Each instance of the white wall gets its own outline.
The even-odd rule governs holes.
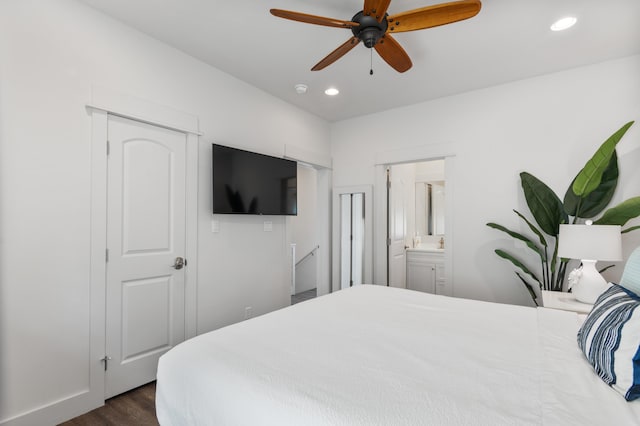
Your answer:
[[[198,116],[203,134],[199,144],[198,332],[203,332],[243,319],[245,306],[253,306],[254,316],[289,304],[288,258],[285,217],[220,217],[220,233],[211,233],[211,142],[227,144],[282,157],[285,144],[329,156],[329,124],[302,111],[71,0],[5,0],[0,3],[0,423],[84,391],[88,385],[90,238],[90,160],[91,122],[84,105],[91,101],[92,86],[99,86]],[[263,220],[273,221],[273,232],[263,232]],[[64,420],[64,414],[50,421]]]
[[[526,232],[511,209],[529,213],[519,183],[519,172],[527,171],[542,179],[562,198],[572,179],[601,143],[628,120],[640,120],[640,55],[507,84],[336,123],[332,127],[333,177],[335,186],[375,184],[374,165],[380,153],[432,145],[441,153],[443,144],[448,144],[455,153],[453,208],[453,253],[453,286],[455,296],[511,303],[532,304],[523,285],[517,283],[512,266],[492,253],[497,248],[505,248],[525,258],[532,267],[537,266],[536,259],[529,254],[529,249],[514,245],[511,239],[484,225],[492,221]],[[640,179],[637,165],[640,155],[640,122],[636,122],[618,147],[621,177],[614,203],[640,194]],[[640,245],[640,232],[624,235],[626,256],[633,247]],[[623,268],[611,269],[611,279],[617,279]],[[384,277],[377,275],[375,281],[383,284]],[[384,231],[377,227],[377,236]]]

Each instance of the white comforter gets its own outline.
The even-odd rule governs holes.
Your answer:
[[[584,359],[576,344],[577,318],[574,313],[465,300],[372,285],[365,285],[344,290],[196,337],[174,348],[160,359],[156,399],[158,419],[162,425],[553,425],[640,425],[640,401],[629,403],[600,380]]]

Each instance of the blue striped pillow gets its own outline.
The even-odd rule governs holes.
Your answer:
[[[597,299],[592,310],[586,318],[577,335],[578,345],[601,379],[620,393],[629,401],[640,398],[640,309],[636,309],[640,304],[640,297],[634,293],[618,285],[614,284],[602,294]]]

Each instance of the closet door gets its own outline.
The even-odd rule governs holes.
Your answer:
[[[119,117],[109,116],[108,127],[109,146],[108,167],[107,230],[106,349],[105,365],[106,373],[105,399],[156,379],[158,357],[185,339],[185,298],[184,289],[185,259],[185,173],[186,135],[179,132]]]
[[[340,195],[340,288],[342,289],[357,285],[363,284],[364,256],[365,212],[364,205],[365,197],[365,193],[345,193]]]

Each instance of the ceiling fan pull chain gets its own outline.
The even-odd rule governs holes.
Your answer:
[[[373,58],[372,51],[373,49],[370,48],[370,75],[373,75],[372,62],[372,56]]]

